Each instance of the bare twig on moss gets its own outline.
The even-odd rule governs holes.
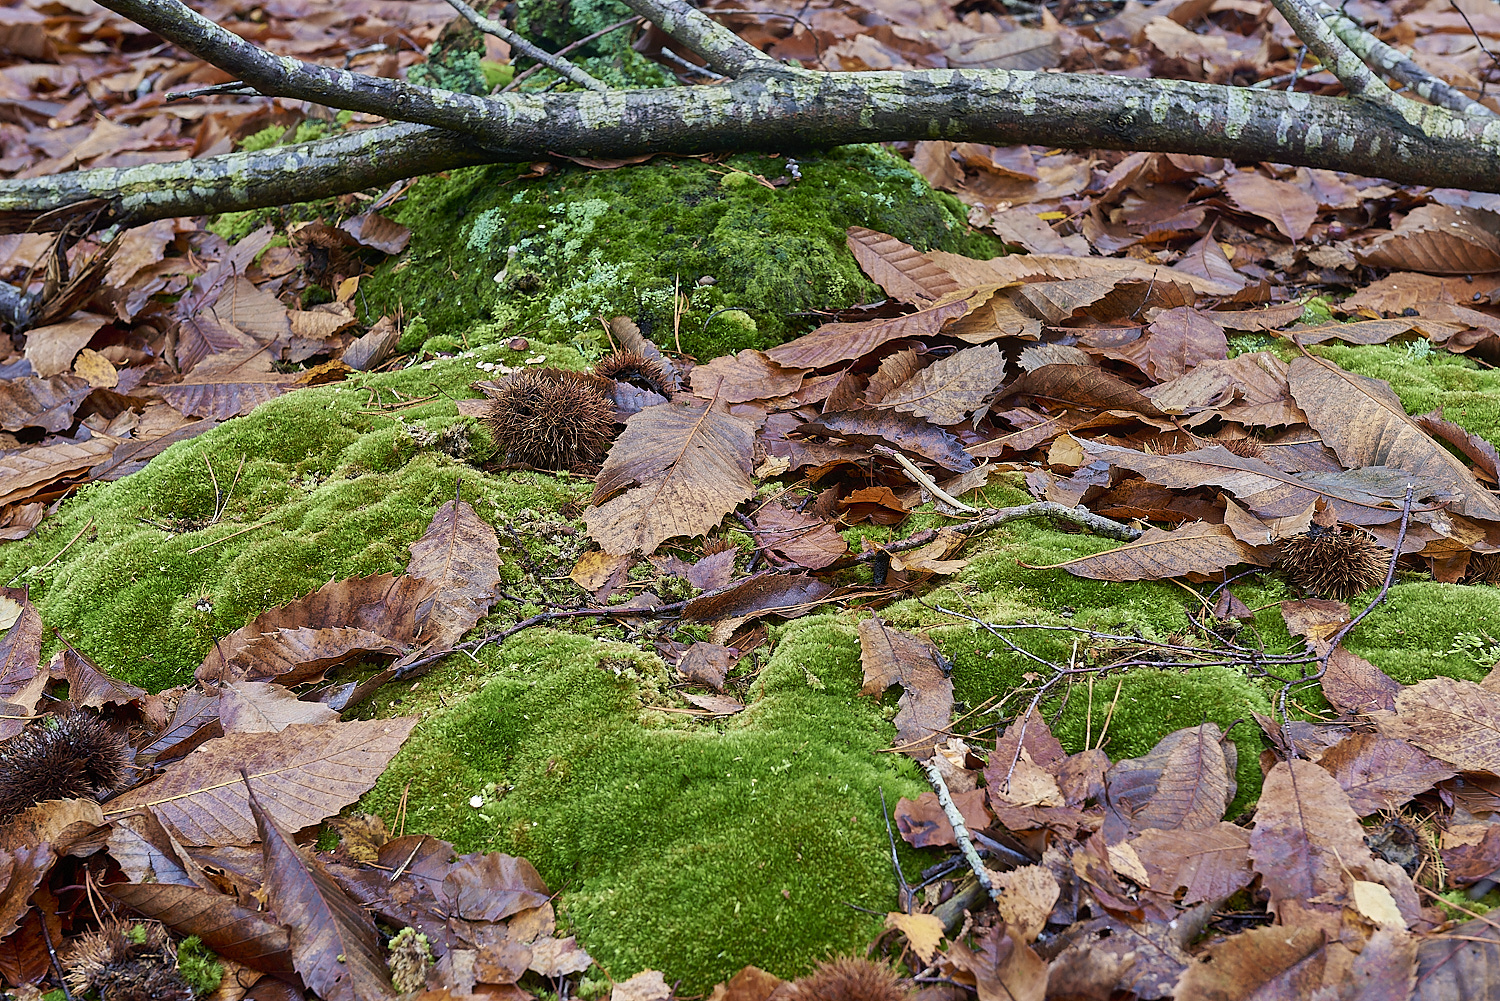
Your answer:
[[[477,29],[501,39],[522,55],[550,68],[567,79],[589,90],[604,92],[609,87],[560,54],[550,54],[499,22],[483,16],[462,0],[447,0],[447,2]]]
[[[527,629],[550,622],[574,618],[662,618],[675,616],[683,610],[688,603],[684,600],[650,608],[624,607],[564,609],[542,612],[520,621],[507,628],[437,651],[430,652],[398,669],[391,680],[400,681],[419,676],[433,663],[455,652],[476,652],[491,643],[497,643]]]
[[[975,509],[981,517],[966,523],[948,526],[944,530],[967,536],[976,535],[1012,521],[1034,518],[1048,517],[1080,526],[1103,536],[1124,541],[1133,541],[1142,535],[1140,530],[1080,508],[1071,508],[1052,501],[1039,501],[1031,504],[1001,509]],[[938,537],[938,529],[926,529],[900,541],[854,556],[855,562],[868,563],[875,562],[892,554],[920,548]]]
[[[955,803],[935,759],[935,755],[920,763],[938,797],[939,803],[952,827],[957,844],[975,877],[992,899],[999,901],[1000,891],[993,884],[980,856],[971,839],[962,814]]]
[[[911,480],[934,497],[958,511],[970,514],[981,514],[981,510],[965,503],[948,494],[930,477],[899,451],[882,446],[876,445],[872,450],[877,454],[894,460],[901,466]]]

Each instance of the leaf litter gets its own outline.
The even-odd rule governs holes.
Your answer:
[[[766,616],[798,616],[829,602],[879,604],[962,568],[966,539],[1015,515],[971,506],[993,474],[1022,472],[1043,517],[1086,505],[1122,547],[1061,566],[1093,580],[1219,579],[1233,567],[1274,568],[1290,539],[1346,533],[1447,582],[1478,576],[1497,524],[1495,447],[1436,414],[1408,417],[1388,386],[1307,351],[1316,345],[1398,343],[1495,359],[1500,242],[1491,195],[1405,189],[1329,171],[1154,153],[1072,152],[928,140],[901,147],[931,183],[967,204],[970,222],[1028,253],[976,262],[852,227],[848,249],[890,299],[872,319],[847,310],[783,346],[703,362],[663,356],[626,318],[606,319],[611,334],[665,366],[667,396],[614,383],[623,430],[605,458],[585,520],[594,543],[572,576],[597,604],[570,611],[640,622],[672,614],[711,627],[712,640],[655,639],[695,691],[681,695],[705,719],[736,713]],[[1105,666],[1054,667],[990,748],[961,736],[945,661],[930,639],[866,617],[859,628],[868,695],[900,687],[894,749],[926,764],[936,789],[892,809],[896,827],[912,845],[962,848],[887,918],[886,948],[923,976],[923,998],[1352,996],[1350,984],[1378,984],[1386,997],[1449,997],[1488,983],[1500,941],[1483,918],[1456,926],[1432,905],[1438,891],[1484,883],[1500,866],[1491,817],[1500,796],[1500,704],[1491,686],[1442,678],[1403,687],[1339,644],[1350,607],[1314,595],[1281,608],[1311,674],[1343,721],[1323,735],[1267,720],[1266,784],[1252,815],[1224,819],[1234,793],[1234,746],[1212,723],[1168,735],[1145,757],[1110,762],[1098,745],[1067,756],[1036,709],[1046,691],[1087,674],[1186,655],[1121,637]],[[436,513],[405,574],[334,582],[221,638],[188,687],[153,695],[111,678],[73,650],[40,664],[41,623],[23,591],[6,591],[20,615],[0,646],[1,736],[13,741],[47,696],[49,718],[96,712],[130,734],[133,768],[101,810],[91,790],[24,809],[7,823],[0,973],[17,986],[49,976],[48,938],[82,917],[45,888],[107,873],[103,893],[181,935],[199,935],[245,984],[268,974],[336,998],[393,996],[396,940],[383,945],[370,918],[426,937],[402,954],[436,996],[531,997],[521,980],[574,976],[592,965],[583,947],[557,932],[548,889],[525,861],[496,853],[459,856],[431,837],[390,834],[379,819],[336,816],[380,774],[414,721],[344,722],[339,713],[452,649],[496,606],[499,539],[470,506],[455,498]],[[12,231],[0,238],[0,274],[36,296],[0,386],[0,533],[18,540],[81,483],[125,477],[165,448],[300,386],[392,363],[402,317],[362,323],[351,306],[361,273],[410,237],[379,214],[401,186],[342,202],[342,222],[301,224],[280,247],[268,226],[230,244],[193,219],[160,220],[106,241]],[[793,12],[710,0],[706,8],[771,55],[822,68],[1083,68],[1228,83],[1295,74],[1297,43],[1264,5],[1072,6],[1064,19],[980,8],[934,11],[826,0]],[[134,32],[118,17],[26,1],[10,7],[5,171],[13,176],[213,155],[270,126],[294,131],[307,111],[277,98],[164,100],[205,68],[167,48],[144,62],[102,39]],[[445,3],[351,3],[326,17],[221,2],[206,12],[278,50],[391,77],[413,66],[453,13]],[[839,529],[863,522],[895,526],[928,501],[966,522],[852,553]],[[714,991],[715,998],[764,999],[797,989],[752,966]],[[617,1000],[670,997],[663,974],[647,970],[614,985]],[[633,568],[662,549],[652,585],[610,611]],[[1451,30],[1439,6],[1401,12],[1415,35]],[[372,683],[328,683],[347,663],[389,658]],[[326,821],[341,832],[337,850],[313,853],[296,836]],[[1479,78],[1482,46],[1442,56],[1456,77]],[[743,528],[755,553],[741,571],[722,537]],[[1362,16],[1384,33],[1399,21],[1390,5],[1370,3]],[[316,283],[336,294],[305,310],[301,294]],[[1307,292],[1330,286],[1358,289],[1340,303]],[[1218,629],[1235,617],[1231,600],[1204,619]],[[1480,17],[1468,29],[1493,41],[1500,22]],[[1332,77],[1315,71],[1300,87],[1333,91]],[[329,129],[375,125],[359,114]]]

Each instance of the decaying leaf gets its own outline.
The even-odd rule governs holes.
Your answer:
[[[436,594],[429,613],[418,622],[423,639],[431,646],[441,648],[452,645],[487,613],[494,602],[500,581],[498,540],[494,529],[476,514],[468,502],[449,500],[437,511],[423,536],[410,546],[412,558],[407,570],[409,576],[428,581],[436,587]]]
[[[289,726],[277,733],[230,734],[210,741],[168,767],[161,776],[110,801],[108,816],[117,816],[144,805],[152,808],[171,832],[185,845],[249,844],[256,839],[256,825],[240,775],[243,769],[258,788],[267,791],[266,809],[275,822],[295,832],[335,814],[370,788],[409,734],[417,719],[409,718]]]
[[[916,634],[890,628],[875,616],[860,621],[859,632],[864,683],[861,692],[867,695],[877,695],[897,683],[904,689],[899,701],[900,711],[896,718],[896,748],[920,760],[930,757],[938,740],[949,726],[953,707],[953,688],[949,666],[930,639]]]
[[[673,403],[647,408],[633,416],[609,452],[596,483],[591,507],[584,516],[590,534],[606,552],[622,555],[638,550],[649,554],[669,537],[702,535],[717,524],[727,512],[754,494],[751,480],[753,424],[715,409],[712,404]]]

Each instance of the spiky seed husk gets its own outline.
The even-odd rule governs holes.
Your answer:
[[[1463,578],[1465,584],[1479,584],[1500,585],[1500,554],[1492,553],[1472,553]]]
[[[628,349],[617,349],[594,365],[594,374],[620,382],[625,382],[669,397],[668,376],[660,363]]]
[[[526,369],[511,377],[492,400],[481,420],[509,460],[545,469],[567,469],[581,464],[600,462],[615,434],[615,407],[592,377],[574,371]]]
[[[176,971],[176,952],[169,934],[160,923],[147,921],[127,926],[113,922],[81,936],[75,941],[65,966],[68,987],[79,996],[90,990],[96,991],[102,1001],[194,1001],[194,992]]]
[[[1258,457],[1264,452],[1264,446],[1259,439],[1252,437],[1244,437],[1242,438],[1215,438],[1212,443],[1221,445],[1233,454],[1243,457]]]
[[[1300,591],[1345,601],[1352,595],[1383,583],[1392,555],[1363,533],[1315,527],[1309,531],[1284,540],[1280,543],[1281,565]]]
[[[858,957],[841,957],[829,962],[820,962],[813,973],[794,982],[790,997],[800,1001],[906,1001],[910,995],[901,985],[898,977],[888,966]]]
[[[64,717],[36,720],[0,748],[0,822],[44,800],[102,795],[117,788],[125,776],[131,760],[127,736],[110,726],[106,721],[91,712],[75,711]]]

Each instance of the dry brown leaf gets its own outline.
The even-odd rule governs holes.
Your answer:
[[[221,690],[219,721],[225,733],[279,732],[290,725],[314,725],[332,722],[339,718],[338,712],[321,703],[303,701],[282,685],[265,682],[245,681],[225,685]]]
[[[1044,865],[1029,865],[1001,872],[990,872],[991,882],[1001,890],[1003,895],[997,902],[998,911],[1008,927],[1024,942],[1033,942],[1044,928],[1061,894],[1061,888],[1054,874]]]
[[[442,649],[455,643],[487,613],[495,602],[500,581],[498,540],[495,530],[465,501],[451,500],[444,503],[434,515],[422,537],[409,546],[412,557],[406,575],[430,582],[437,590],[429,613],[418,618],[418,627],[428,648]]]
[[[1352,807],[1362,818],[1382,811],[1394,811],[1415,796],[1426,791],[1437,783],[1456,774],[1455,769],[1438,761],[1404,740],[1397,740],[1374,733],[1354,733],[1327,751],[1318,761],[1319,765],[1331,773],[1348,795]]]
[[[532,944],[532,956],[529,968],[545,977],[555,978],[586,971],[593,963],[592,958],[577,944],[574,936],[560,939],[556,938],[541,939]]]
[[[891,912],[886,915],[885,926],[886,930],[898,931],[906,937],[908,945],[923,963],[931,963],[936,955],[945,931],[942,919],[932,914],[908,914],[900,912]]]
[[[648,408],[632,416],[609,452],[597,478],[591,506],[584,516],[590,536],[607,552],[621,556],[637,550],[650,554],[667,538],[702,535],[719,523],[726,514],[755,493],[751,477],[754,424],[705,405],[672,403]]]
[[[1112,844],[1124,838],[1126,832],[1152,828],[1160,830],[1200,830],[1216,828],[1235,793],[1234,772],[1236,757],[1233,744],[1226,742],[1216,723],[1204,723],[1197,727],[1178,730],[1161,739],[1145,757],[1118,761],[1105,773],[1105,839]]]
[[[77,705],[89,708],[99,709],[107,705],[124,705],[144,699],[148,694],[145,689],[118,680],[105,674],[85,656],[69,646],[58,652],[49,668],[53,677],[66,679],[69,687],[69,700]]]
[[[659,971],[647,970],[636,974],[628,979],[613,986],[609,1001],[669,1001],[672,992],[665,980],[664,974]]]
[[[799,434],[838,437],[859,445],[883,445],[932,462],[955,473],[968,472],[976,463],[964,450],[956,437],[915,416],[885,411],[861,410],[838,413],[826,413],[796,429]]]
[[[24,355],[31,364],[35,376],[45,379],[67,372],[72,366],[74,358],[90,341],[96,332],[110,322],[109,317],[88,313],[78,313],[59,323],[34,328],[27,332]]]
[[[301,651],[319,651],[318,657],[344,657],[362,643],[371,642],[365,633],[383,638],[386,643],[403,647],[416,639],[419,617],[436,595],[433,584],[413,577],[388,574],[330,582],[312,594],[264,612],[214,645],[194,675],[200,681],[213,685],[245,678],[243,660],[251,643],[277,644],[278,640],[264,636],[286,630],[308,630],[283,639],[299,653],[285,658],[287,663],[304,663]]]
[[[811,575],[765,572],[748,577],[727,588],[689,600],[683,611],[683,617],[689,621],[708,622],[743,619],[769,613],[788,618],[805,614],[833,590],[832,585]]]
[[[209,657],[228,650],[230,673],[223,676],[224,680],[275,681],[282,686],[293,686],[322,679],[333,668],[357,658],[372,654],[395,655],[403,653],[405,648],[383,635],[352,627],[299,627],[275,629],[212,652]]]
[[[803,336],[773,348],[766,352],[770,359],[785,368],[816,369],[865,356],[889,341],[905,337],[924,337],[937,334],[946,324],[963,316],[974,308],[969,300],[958,299],[950,302],[941,302],[895,318],[851,323],[838,322],[826,324]]]
[[[36,427],[53,432],[64,431],[74,423],[74,412],[93,389],[86,380],[70,375],[64,374],[45,379],[30,376],[0,380],[0,428],[11,432],[30,427]]]
[[[939,425],[956,425],[987,404],[991,395],[1004,379],[1006,362],[997,345],[971,347],[941,358],[883,396],[878,406],[916,415]]]
[[[1461,275],[1500,271],[1500,235],[1496,232],[1493,213],[1461,206],[1426,204],[1415,207],[1391,233],[1383,235],[1355,253],[1361,263],[1402,271],[1424,272],[1435,275]]]
[[[146,917],[158,920],[184,935],[196,935],[219,956],[260,972],[280,976],[294,974],[288,928],[269,920],[260,910],[237,903],[234,897],[205,888],[160,882],[116,883],[101,887],[103,892]]]
[[[185,414],[222,420],[249,412],[260,404],[285,392],[295,376],[274,371],[268,354],[263,348],[253,347],[217,353],[195,367],[181,383],[157,387],[156,391],[169,404]]]
[[[828,521],[805,512],[791,510],[779,502],[772,502],[762,506],[755,516],[756,537],[761,546],[782,556],[801,567],[812,570],[822,569],[840,560],[848,552],[848,543]]]
[[[1262,519],[1298,516],[1320,498],[1329,503],[1341,523],[1357,525],[1384,524],[1398,520],[1405,488],[1411,477],[1404,472],[1383,467],[1358,469],[1337,473],[1285,473],[1259,458],[1239,456],[1218,445],[1170,455],[1156,455],[1082,439],[1076,439],[1083,453],[1089,460],[1104,459],[1113,465],[1139,473],[1154,483],[1177,490],[1211,485],[1225,488]]]
[[[1220,901],[1250,885],[1254,877],[1249,854],[1250,832],[1228,822],[1221,822],[1211,827],[1189,830],[1180,829],[1167,831],[1152,828],[1144,830],[1129,842],[1148,873],[1150,890],[1174,900],[1177,888],[1186,888],[1180,903],[1186,907],[1205,901]]]
[[[401,254],[410,242],[411,232],[408,227],[394,222],[375,212],[366,212],[343,221],[339,226],[361,245],[375,249],[392,256]]]
[[[772,361],[763,351],[746,349],[733,356],[721,356],[694,368],[689,375],[694,394],[704,399],[711,399],[730,404],[767,399],[793,394],[801,387],[806,373],[805,369],[786,368]]]
[[[1225,1001],[1271,1001],[1278,998],[1308,997],[1310,993],[1301,989],[1303,979],[1311,979],[1310,986],[1322,984],[1321,967],[1309,975],[1304,969],[1325,948],[1322,930],[1308,927],[1261,927],[1240,933],[1206,947],[1207,962],[1201,959],[1187,966],[1176,986],[1173,997]]]
[[[395,997],[377,930],[369,914],[334,881],[317,855],[300,850],[260,802],[257,794],[249,790],[246,799],[258,828],[263,851],[266,897],[278,918],[289,930],[293,965],[304,982],[326,1001],[375,1001]]]
[[[1164,416],[1140,390],[1123,380],[1092,365],[1053,364],[1040,367],[1026,374],[1008,389],[1008,396],[1027,396],[1042,400],[1062,402],[1100,409],[1128,411],[1150,417]]]
[[[1463,462],[1431,438],[1406,412],[1387,383],[1345,371],[1325,359],[1303,356],[1292,361],[1288,382],[1299,407],[1308,415],[1309,422],[1347,467],[1384,466],[1405,470],[1415,480],[1451,491],[1457,498],[1454,511],[1473,518],[1500,520],[1500,503],[1485,489]]]
[[[372,787],[417,722],[415,716],[388,720],[358,721],[310,726],[291,726],[275,734],[234,734],[211,740],[165,770],[158,779],[133,789],[109,802],[109,816],[118,816],[142,806],[150,806],[184,845],[250,844],[256,837],[256,826],[240,776],[246,770],[257,788],[274,794],[266,803],[272,817],[290,830],[300,830],[335,814]]]
[[[1307,233],[1318,214],[1318,204],[1315,198],[1294,184],[1269,178],[1252,169],[1236,171],[1223,181],[1224,192],[1237,207],[1269,221],[1292,242],[1300,241]]]
[[[1396,696],[1396,714],[1378,719],[1379,731],[1387,737],[1408,741],[1439,759],[1457,766],[1460,770],[1500,773],[1500,696],[1473,682],[1437,677],[1407,687]]]
[[[732,651],[728,647],[704,641],[695,641],[684,652],[677,665],[678,672],[688,680],[705,685],[717,691],[722,691],[727,673],[730,668]]]
[[[1152,528],[1135,541],[1113,550],[1035,569],[1065,569],[1076,576],[1108,581],[1153,580],[1201,574],[1215,574],[1236,564],[1271,565],[1271,558],[1255,548],[1239,541],[1227,526],[1196,522],[1168,531]]]
[[[1294,906],[1307,902],[1338,904],[1348,899],[1349,881],[1373,873],[1384,875],[1363,840],[1364,831],[1346,793],[1332,775],[1312,762],[1295,759],[1276,764],[1267,775],[1255,815],[1255,827],[1251,837],[1251,858],[1270,896],[1273,912],[1288,903]]]
[[[1198,294],[1228,296],[1240,290],[1241,285],[1211,280],[1140,260],[1130,259],[1033,254],[1004,256],[981,261],[941,251],[933,251],[926,256],[954,276],[959,283],[967,286],[1002,285],[1040,275],[1055,280],[1094,278],[1114,281],[1137,280],[1160,283],[1173,280],[1189,283]]]
[[[856,226],[849,228],[846,242],[863,271],[892,297],[900,301],[920,306],[930,303],[962,288],[947,272],[909,245],[887,234]]]
[[[879,695],[892,685],[899,684],[903,689],[895,722],[897,729],[895,748],[921,761],[928,757],[949,726],[953,709],[953,685],[947,663],[929,638],[920,635],[890,628],[875,616],[858,623],[864,681],[861,692],[866,695]]]

